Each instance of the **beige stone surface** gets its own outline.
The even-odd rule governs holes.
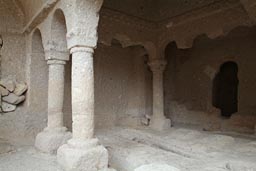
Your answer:
[[[141,166],[135,169],[134,171],[179,171],[179,169],[173,167],[168,165],[169,164],[162,164],[156,163],[154,164],[150,164]]]
[[[164,98],[163,77],[163,73],[165,69],[166,63],[167,65],[166,61],[162,60],[153,60],[155,61],[150,61],[149,65],[151,70],[153,74],[153,115],[151,118],[150,122],[150,126],[154,129],[162,131],[171,127],[171,123],[170,119],[165,118],[164,109]]]
[[[25,84],[27,83],[16,83],[16,85],[15,89],[13,93],[18,96],[20,96],[26,92],[28,88],[29,87]]]
[[[1,139],[0,140],[0,155],[8,153],[15,151],[15,147],[8,142],[8,141]]]
[[[1,76],[1,92],[1,109],[5,112],[0,117],[0,136],[13,142],[25,145],[34,144],[39,151],[57,155],[58,162],[65,170],[98,171],[108,171],[108,165],[115,166],[122,171],[134,171],[134,169],[168,169],[157,164],[166,164],[182,170],[228,170],[254,170],[255,152],[254,135],[249,136],[246,134],[254,134],[256,126],[255,103],[255,27],[256,6],[254,0],[201,0],[187,1],[174,0],[170,1],[162,0],[40,0],[0,0],[0,34],[3,44],[0,50]],[[212,82],[221,64],[229,60],[236,62],[239,68],[238,112],[229,119],[220,118],[220,111],[212,106]],[[0,157],[8,171],[16,169],[45,171],[60,170],[55,159],[46,154],[32,151],[32,157],[24,151],[13,154],[5,154]],[[218,131],[222,135],[215,134],[211,136],[203,134],[199,131],[175,130],[179,126],[208,131]],[[105,143],[106,148],[100,144],[94,134],[97,127],[109,132],[99,141]],[[224,135],[231,132],[241,132],[240,138]],[[118,128],[111,132],[114,126],[137,128],[129,131]],[[138,131],[142,120],[148,131]],[[40,156],[40,162],[36,167],[38,159],[34,156]],[[18,163],[25,163],[19,168]],[[4,167],[0,163],[0,170]]]
[[[9,91],[5,88],[1,86],[0,87],[0,91],[2,96],[8,96],[9,95]]]
[[[1,103],[1,107],[4,113],[5,112],[12,112],[16,110],[16,105],[14,105],[4,102]]]
[[[9,103],[10,104],[17,105],[25,100],[25,96],[17,96],[16,94],[12,93],[9,94],[9,95],[2,98],[3,101]]]
[[[0,85],[8,90],[8,91],[13,92],[16,86],[14,81],[10,78],[4,78],[6,79],[2,79],[0,82]]]

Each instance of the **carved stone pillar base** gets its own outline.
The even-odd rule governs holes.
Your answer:
[[[74,139],[70,139],[68,143],[60,147],[57,152],[57,160],[61,167],[66,171],[99,171],[104,170],[104,171],[108,169],[108,153],[106,149],[101,145],[100,146],[97,139],[80,140]]]
[[[72,135],[69,131],[68,133],[67,130],[64,126],[63,128],[53,129],[55,130],[46,128],[44,130],[36,136],[35,147],[41,151],[50,154],[55,154],[57,153],[57,149],[64,144],[70,139],[71,139]]]
[[[171,120],[164,117],[162,118],[155,118],[153,117],[150,122],[150,127],[155,130],[161,131],[169,129],[171,126]]]

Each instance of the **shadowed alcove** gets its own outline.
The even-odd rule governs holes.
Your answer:
[[[238,66],[235,62],[229,61],[221,65],[220,69],[215,78],[213,82],[213,106],[220,109],[221,111],[221,115],[225,117],[232,117],[230,116],[238,111],[238,102],[237,98],[238,92],[238,82],[239,82],[237,74],[238,72]]]

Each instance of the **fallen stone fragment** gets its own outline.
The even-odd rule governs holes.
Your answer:
[[[176,168],[166,164],[150,164],[146,165],[143,165],[135,169],[134,171],[180,171],[180,170]]]
[[[21,96],[24,92],[25,93],[26,90],[27,92],[28,86],[24,83],[18,83],[17,82],[16,87],[14,91],[14,95],[15,93],[17,96]]]
[[[4,102],[2,102],[2,111],[5,112],[12,112],[16,110],[16,105],[14,105]]]
[[[17,96],[16,94],[12,93],[9,94],[9,95],[2,98],[3,101],[8,103],[11,104],[16,105],[24,101],[25,100],[25,96]]]
[[[9,91],[5,88],[1,86],[0,87],[0,94],[3,96],[8,96],[9,95]]]
[[[13,92],[15,89],[15,85],[14,81],[11,80],[7,78],[8,79],[4,79],[0,81],[0,85],[3,87],[4,87],[11,92]]]

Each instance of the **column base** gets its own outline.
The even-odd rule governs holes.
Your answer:
[[[171,120],[166,118],[152,118],[150,125],[151,128],[158,131],[161,131],[169,129],[171,126]]]
[[[57,160],[61,167],[66,171],[107,171],[108,169],[108,153],[106,149],[101,145],[99,145],[98,139],[80,140],[72,139],[68,141],[68,143],[60,147],[57,152]]]
[[[40,132],[36,137],[35,143],[35,147],[41,151],[50,154],[57,154],[57,150],[61,145],[65,144],[68,140],[72,138],[72,134],[69,132],[67,132],[67,128],[63,127],[62,128],[54,129],[45,128],[44,131]]]

